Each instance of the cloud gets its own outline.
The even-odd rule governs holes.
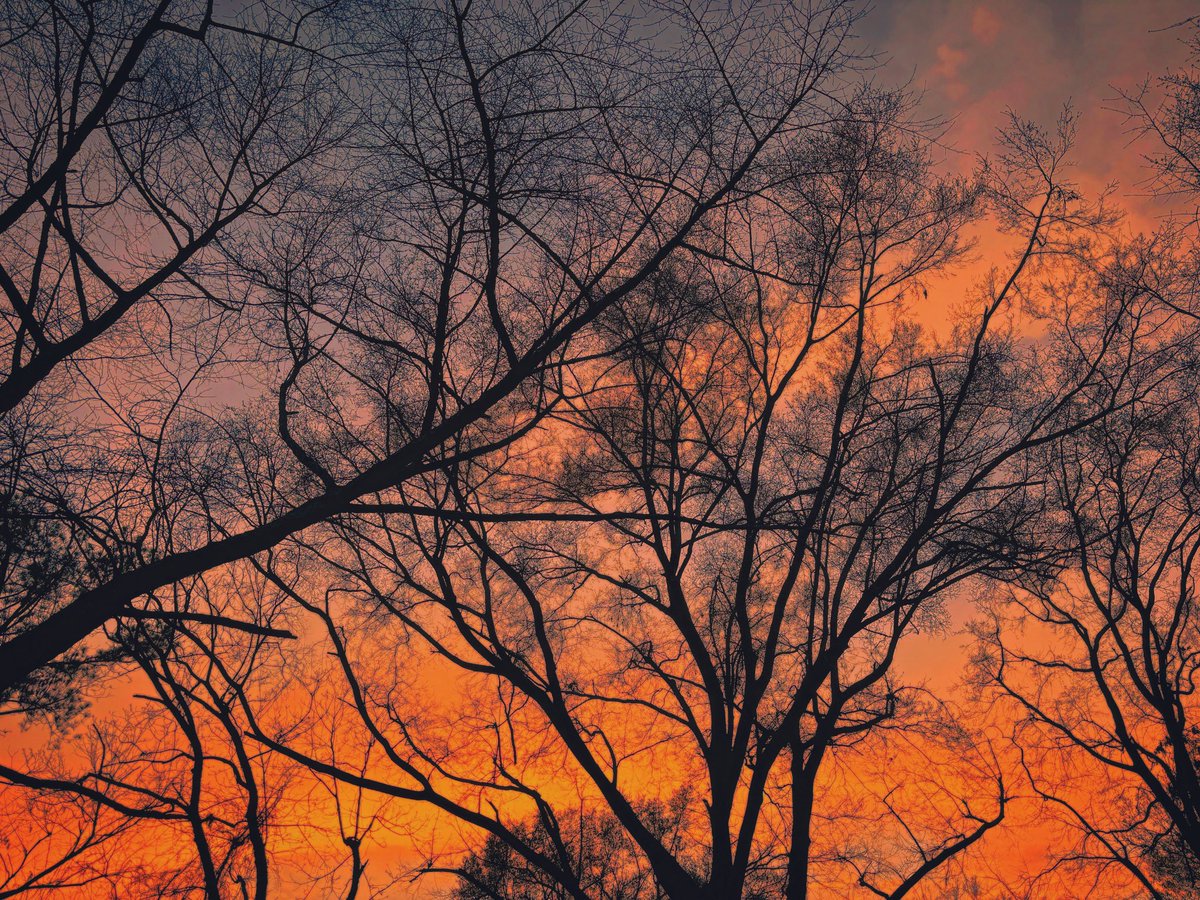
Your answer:
[[[992,45],[1001,30],[1002,24],[997,15],[986,6],[980,6],[975,9],[972,19],[971,30],[975,38],[984,45]]]
[[[936,48],[937,63],[933,68],[931,74],[936,78],[942,79],[944,83],[943,88],[948,96],[952,99],[959,99],[967,92],[967,86],[959,77],[961,67],[967,59],[967,52],[952,47],[947,43],[942,43]]]

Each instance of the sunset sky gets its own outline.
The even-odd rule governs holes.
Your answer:
[[[949,123],[946,138],[950,164],[969,172],[979,155],[993,152],[996,133],[1010,112],[1050,126],[1068,102],[1079,117],[1074,174],[1084,191],[1095,194],[1112,185],[1129,231],[1151,231],[1173,207],[1162,199],[1149,197],[1144,189],[1146,141],[1120,135],[1126,119],[1114,107],[1118,89],[1129,92],[1188,59],[1181,29],[1171,27],[1195,14],[1196,4],[1187,0],[1061,0],[1010,0],[976,3],[953,0],[884,0],[875,4],[858,29],[868,45],[882,48],[880,81],[907,83],[922,95],[922,110]],[[919,635],[900,649],[901,665],[910,673],[930,676],[938,683],[955,683],[961,675],[967,638],[960,633],[954,637]],[[985,228],[975,237],[983,242],[971,261],[944,278],[925,300],[924,323],[936,332],[943,330],[945,308],[958,302],[986,268],[997,263],[995,236]],[[962,596],[948,607],[959,630],[973,614],[971,604]]]
[[[841,898],[1200,899],[1200,57],[1199,0],[309,0],[0,0],[0,895],[80,899],[837,900]]]
[[[1170,28],[1196,14],[1196,3],[1183,0],[999,0],[982,4],[964,0],[879,0],[862,23],[860,30],[869,45],[882,48],[886,79],[911,78],[914,89],[923,90],[926,109],[953,121],[948,143],[967,153],[986,151],[1007,109],[1040,122],[1050,122],[1069,101],[1081,116],[1077,158],[1082,183],[1096,188],[1116,180],[1125,203],[1149,218],[1159,214],[1162,204],[1144,201],[1138,184],[1144,177],[1137,148],[1117,138],[1122,116],[1106,108],[1118,89],[1129,90],[1187,59],[1180,29]]]

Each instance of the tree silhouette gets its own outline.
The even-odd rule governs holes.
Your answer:
[[[1043,528],[1052,568],[1031,574],[1018,590],[995,597],[974,629],[978,640],[975,664],[987,697],[1005,697],[1017,723],[1008,727],[1026,777],[1066,833],[1070,851],[1051,859],[1047,875],[1114,870],[1136,891],[1157,897],[1192,896],[1200,850],[1200,798],[1194,693],[1197,626],[1194,610],[1197,541],[1196,518],[1195,251],[1196,143],[1200,125],[1196,73],[1192,66],[1159,78],[1160,100],[1152,101],[1148,85],[1119,97],[1134,134],[1150,139],[1151,189],[1188,210],[1149,237],[1126,240],[1087,258],[1083,277],[1057,285],[1055,303],[1081,321],[1102,321],[1107,308],[1124,307],[1131,312],[1120,339],[1129,357],[1153,363],[1116,372],[1132,389],[1131,400],[1120,409],[1049,448],[1040,464],[1052,485]],[[1195,22],[1189,22],[1185,39],[1195,53]]]
[[[1037,534],[1042,506],[1035,454],[1131,402],[1137,392],[1109,377],[1131,365],[1123,339],[1130,311],[1115,305],[1101,331],[1076,332],[1070,321],[1050,340],[1024,351],[996,315],[1046,259],[1062,257],[1106,216],[1080,200],[1062,176],[1071,120],[1055,136],[1015,121],[1002,158],[976,183],[940,180],[932,171],[930,141],[907,117],[902,95],[858,95],[848,119],[795,150],[763,208],[745,211],[746,236],[723,230],[733,265],[697,241],[691,259],[662,268],[631,301],[601,320],[589,351],[560,371],[546,424],[496,458],[458,456],[393,502],[363,503],[326,539],[302,545],[325,597],[295,597],[324,624],[368,740],[379,747],[395,773],[366,779],[259,731],[259,741],[328,775],[433,806],[488,833],[569,896],[590,895],[571,859],[554,785],[566,780],[619,824],[666,896],[808,895],[813,876],[813,821],[824,765],[840,750],[899,720],[915,699],[892,671],[896,648],[913,627],[931,622],[945,593],[974,576],[1014,577],[1044,560]],[[1025,246],[944,343],[927,338],[902,312],[924,275],[956,259],[961,231],[985,197]],[[423,645],[468,684],[469,706],[444,734],[426,725],[385,660]],[[896,897],[997,824],[1007,797],[1002,784],[987,817],[967,805],[951,828],[891,890]],[[682,850],[666,847],[638,807],[669,785],[700,787]],[[357,609],[374,623],[367,631],[343,629]],[[510,824],[519,807],[535,816],[536,826]],[[273,576],[282,587],[298,581],[282,571]]]
[[[1149,236],[1130,236],[1108,191],[1091,200],[1072,176],[1073,111],[1048,128],[1010,114],[992,155],[964,165],[911,90],[887,88],[856,32],[864,7],[846,0],[751,0],[737,4],[609,0],[315,0],[283,5],[182,0],[0,0],[0,707],[10,745],[0,762],[0,896],[379,897],[440,890],[459,898],[751,898],[973,896],[995,891],[1195,894],[1200,791],[1194,701],[1197,418],[1197,81],[1193,63],[1116,100],[1173,215]],[[968,695],[900,664],[918,635],[950,641],[960,609],[980,596]],[[1055,843],[1044,870],[1014,877],[990,871],[998,837],[1033,816]]]
[[[83,297],[94,280],[117,297],[110,309],[126,311],[140,294],[156,291],[153,321],[138,322],[135,349],[105,360],[130,387],[95,397],[103,425],[87,438],[106,447],[97,473],[75,461],[63,464],[83,482],[63,486],[64,511],[99,561],[74,595],[44,606],[3,642],[0,688],[8,692],[152,592],[269,548],[288,536],[345,512],[361,497],[388,491],[448,462],[447,442],[469,440],[468,457],[497,451],[543,417],[542,382],[591,324],[634,292],[698,227],[767,177],[758,173],[778,142],[829,119],[838,75],[851,60],[844,45],[854,15],[842,2],[780,7],[750,31],[732,17],[679,15],[677,49],[661,49],[654,35],[664,20],[569,4],[516,8],[345,5],[315,8],[292,22],[257,25],[253,15],[218,26],[209,9],[191,26],[164,29],[203,43],[196,53],[219,84],[204,93],[211,120],[157,83],[179,84],[165,56],[131,84],[184,110],[178,129],[167,114],[120,118],[106,131],[116,172],[131,183],[119,196],[139,200],[178,248],[135,288],[118,285],[50,205],[38,233],[65,244],[62,285],[77,301],[81,323],[98,315]],[[197,399],[234,378],[274,404],[270,471],[215,472],[215,459],[238,456],[244,425]],[[193,225],[190,209],[200,203],[224,229],[232,208],[268,219],[218,239],[215,225]],[[36,280],[44,254],[15,234],[10,252]],[[12,325],[18,362],[41,325],[17,312]],[[155,242],[136,234],[134,213],[104,202],[94,215],[120,216],[132,241]],[[13,46],[47,40],[53,21],[35,17]],[[182,313],[172,322],[167,281],[177,273]],[[157,34],[165,12],[155,7],[138,33]],[[30,92],[55,71],[29,64]],[[101,374],[84,366],[79,377],[91,386]],[[172,342],[181,329],[190,338],[183,354]],[[263,192],[274,185],[282,195],[269,207]],[[197,258],[201,246],[218,250],[211,262]],[[749,51],[757,65],[733,71]],[[120,264],[136,269],[132,248]],[[203,170],[228,156],[225,169]]]

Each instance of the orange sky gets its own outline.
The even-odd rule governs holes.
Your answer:
[[[969,169],[978,153],[989,151],[1008,111],[1050,126],[1067,102],[1079,113],[1075,178],[1089,196],[1115,183],[1114,202],[1127,212],[1126,226],[1133,231],[1151,230],[1171,207],[1146,196],[1143,152],[1150,149],[1124,133],[1123,115],[1111,108],[1119,90],[1134,91],[1140,84],[1186,62],[1187,52],[1174,25],[1200,13],[1197,0],[1042,0],[880,0],[859,28],[867,44],[883,49],[881,80],[887,83],[911,81],[927,114],[951,120],[946,142],[962,155],[962,168]],[[968,640],[962,629],[973,614],[970,586],[948,602],[953,634],[912,634],[900,648],[897,665],[911,678],[924,679],[940,693],[961,681]],[[1002,878],[1029,865],[1036,867],[1052,836],[1038,820],[1038,804],[1015,804],[1005,825],[989,838],[986,855]],[[929,320],[934,329],[944,312],[985,267],[998,263],[986,228],[981,233],[986,249],[962,272],[931,290]]]
[[[1132,213],[1130,225],[1139,228],[1150,227],[1165,208],[1144,198],[1138,184],[1144,176],[1138,149],[1121,136],[1121,116],[1104,108],[1119,88],[1131,89],[1145,79],[1185,60],[1179,33],[1164,29],[1200,11],[1198,0],[992,0],[986,4],[956,0],[877,0],[876,6],[859,28],[867,45],[886,49],[880,79],[891,84],[908,80],[924,94],[924,109],[931,115],[952,118],[949,143],[963,153],[963,167],[970,167],[976,153],[988,150],[1007,109],[1048,124],[1069,100],[1081,115],[1078,147],[1079,181],[1090,193],[1113,181],[1119,184],[1117,200]],[[965,637],[917,635],[902,648],[901,667],[945,685],[955,683],[963,661]],[[956,626],[971,615],[968,596],[952,602]],[[36,730],[14,738],[9,750],[36,744],[42,733]],[[968,278],[983,264],[997,261],[988,257],[963,274]],[[1014,854],[1018,851],[1001,843],[997,855]],[[943,286],[947,294],[955,292],[957,281]]]
[[[1116,183],[1115,202],[1128,212],[1127,227],[1149,231],[1170,207],[1145,195],[1143,154],[1148,148],[1124,134],[1123,116],[1111,108],[1119,88],[1128,91],[1186,61],[1187,50],[1181,42],[1182,31],[1169,27],[1200,13],[1196,0],[912,0],[879,0],[858,28],[866,44],[882,50],[880,80],[890,84],[908,82],[921,94],[924,113],[950,121],[947,144],[961,155],[962,168],[969,171],[978,153],[988,153],[1008,111],[1051,127],[1066,102],[1079,114],[1075,177],[1090,196]],[[901,650],[901,667],[911,673],[954,682],[963,663],[965,638],[916,635]],[[995,238],[984,227],[975,262],[931,291],[928,324],[936,330],[944,313],[987,266],[997,264]],[[950,603],[955,624],[961,626],[971,614],[964,597]]]

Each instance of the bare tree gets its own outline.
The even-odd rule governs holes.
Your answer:
[[[222,253],[193,277],[180,269],[190,332],[209,319],[196,297],[241,314],[220,361],[254,360],[255,368],[185,384],[188,399],[237,384],[240,391],[272,399],[274,425],[287,462],[259,460],[256,472],[222,473],[214,457],[239,454],[246,427],[205,403],[174,403],[148,432],[139,422],[140,399],[101,389],[99,403],[120,431],[70,509],[100,533],[99,565],[7,635],[0,658],[0,687],[9,692],[113,619],[138,611],[137,598],[271,547],[287,536],[348,511],[352,503],[448,464],[452,452],[470,459],[496,451],[538,423],[548,408],[543,381],[581,333],[636,291],[700,225],[764,183],[764,163],[777,145],[835,115],[839,75],[852,60],[846,43],[854,12],[842,2],[770,5],[755,15],[599,5],[338,6],[307,17],[283,39],[265,37],[247,25],[220,32],[247,41],[247,73],[205,61],[203,69],[229,80],[231,95],[210,94],[218,135],[251,143],[231,156],[225,182],[190,176],[186,163],[218,158],[202,127],[194,147],[152,129],[162,117],[115,124],[112,155],[155,221],[168,230],[209,233],[176,221],[162,190],[183,192],[179,203],[262,205],[263,175],[285,167],[274,155],[260,162],[249,153],[261,131],[272,149],[294,119],[316,144],[343,134],[309,109],[353,116],[353,140],[301,169],[267,221],[206,242]],[[52,209],[43,220],[52,238],[78,257],[81,276],[115,289],[82,255],[77,231]],[[326,85],[325,55],[300,44],[311,31],[339,49]],[[159,320],[136,336],[168,345],[176,327]],[[161,62],[137,84],[178,82]],[[136,461],[137,474],[104,470],[121,458]],[[135,487],[133,496],[95,496],[118,483]],[[178,172],[156,161],[161,150],[178,160]],[[168,359],[164,375],[184,381]],[[141,455],[154,460],[146,481]]]
[[[15,803],[23,794],[52,805],[72,801],[90,816],[123,823],[121,847],[98,847],[95,835],[54,868],[61,889],[80,886],[79,878],[105,858],[113,871],[105,873],[116,897],[138,880],[143,890],[163,896],[218,896],[267,897],[272,871],[268,855],[268,836],[287,778],[278,764],[271,765],[258,745],[247,743],[241,709],[245,681],[251,672],[269,666],[274,644],[292,634],[271,624],[280,606],[260,590],[242,586],[238,601],[257,621],[206,613],[184,612],[195,603],[176,602],[174,612],[125,623],[113,637],[136,667],[147,693],[133,695],[140,703],[119,714],[95,717],[82,747],[69,745],[56,752],[26,755],[20,766],[0,765],[0,778],[9,784],[4,793]],[[170,858],[157,859],[156,848],[165,844],[174,848]],[[239,585],[223,585],[222,595],[228,598]],[[44,882],[51,871],[37,875]]]
[[[823,853],[853,868],[859,885],[875,896],[897,899],[911,895],[969,896],[989,874],[968,851],[1005,821],[1013,796],[1005,766],[987,733],[965,721],[965,716],[931,697],[924,697],[876,732],[875,738],[832,753],[828,765],[834,770],[826,783],[842,784],[843,805],[855,812],[845,818],[859,819],[855,828],[846,828],[836,813],[826,816],[815,828],[852,833],[854,840],[824,841]]]
[[[902,96],[866,92],[848,107],[848,117],[778,159],[776,187],[723,219],[719,254],[698,235],[682,258],[649,279],[631,301],[601,318],[595,340],[557,376],[557,401],[543,427],[508,445],[502,461],[459,452],[392,502],[363,502],[337,524],[338,543],[303,543],[325,595],[307,598],[291,568],[264,571],[324,623],[368,739],[394,769],[363,777],[259,730],[257,739],[325,774],[390,795],[425,802],[491,835],[569,896],[589,896],[556,797],[564,782],[617,821],[654,876],[653,889],[672,897],[806,896],[813,881],[814,813],[828,759],[894,721],[914,699],[892,672],[896,647],[915,626],[935,623],[939,600],[973,575],[1009,576],[1042,552],[1032,535],[1042,502],[1031,454],[1130,402],[1129,388],[1108,376],[1126,364],[1123,307],[1086,342],[1068,333],[1027,346],[1000,319],[1046,258],[1059,258],[1106,218],[1077,195],[1063,174],[1071,120],[1053,135],[1016,120],[999,159],[978,184],[937,178],[928,136],[907,117]],[[986,282],[979,303],[943,342],[922,334],[902,310],[922,295],[922,276],[953,261],[983,196],[1023,243],[1008,272]],[[427,645],[468,691],[467,707],[440,730],[412,707],[388,659],[415,646]],[[967,805],[941,837],[917,846],[918,863],[890,891],[898,896],[1001,819],[1007,794],[1001,781],[986,816]],[[681,784],[699,786],[678,847],[667,845],[645,815],[646,804]],[[345,628],[359,614],[370,627]]]
[[[84,706],[75,675],[124,676],[144,690],[132,743],[113,726],[98,736],[94,760],[14,761],[2,773],[18,795],[81,797],[134,819],[161,819],[195,851],[151,871],[164,892],[263,895],[272,877],[259,755],[240,738],[250,710],[241,667],[262,657],[238,651],[243,641],[288,638],[261,607],[237,608],[230,598],[262,596],[231,578],[230,565],[369,501],[390,502],[406,482],[458,462],[497,457],[560,406],[558,368],[586,348],[590,329],[635,295],[690,238],[719,230],[722,216],[769,186],[778,149],[839,119],[855,11],[843,2],[762,4],[753,14],[617,4],[395,5],[345,2],[284,18],[256,6],[223,20],[210,8],[112,6],[113,26],[91,4],[18,7],[4,61],[15,75],[5,126],[34,135],[10,148],[13,221],[3,233],[15,392],[6,412],[6,575],[0,682],[10,712],[47,712],[64,720]],[[363,885],[362,831],[345,832],[352,895]],[[85,107],[90,124],[44,160],[42,135],[60,135]],[[57,74],[83,71],[74,89]]]
[[[1127,115],[1127,124],[1134,137],[1148,139],[1150,148],[1145,158],[1151,173],[1150,187],[1157,195],[1179,200],[1191,207],[1194,215],[1196,198],[1200,192],[1200,71],[1195,67],[1200,58],[1200,21],[1193,18],[1174,26],[1182,32],[1182,38],[1189,51],[1189,58],[1184,66],[1140,85],[1135,91],[1118,91],[1119,110]]]
[[[518,826],[515,832],[525,845],[541,848],[543,853],[559,853],[554,843],[563,841],[572,870],[578,873],[580,886],[587,896],[615,900],[665,896],[661,887],[617,820],[610,815],[580,812],[564,817],[564,834],[551,836],[536,821],[524,828]],[[569,891],[541,868],[533,866],[502,839],[491,834],[479,851],[471,853],[450,871],[461,881],[454,893],[455,900],[557,900],[571,896]],[[687,805],[681,797],[665,803],[655,803],[640,812],[667,844],[682,844],[683,823],[680,819]]]
[[[1118,300],[1138,310],[1128,340],[1159,365],[1143,373],[1137,401],[1054,448],[1044,461],[1055,487],[1056,526],[1052,532],[1061,546],[1072,548],[1059,578],[1035,583],[997,600],[976,629],[980,644],[976,663],[985,679],[1018,707],[1014,739],[1022,749],[1025,768],[1039,794],[1076,835],[1078,850],[1059,865],[1117,867],[1155,897],[1194,890],[1200,851],[1200,788],[1194,700],[1198,633],[1194,599],[1197,553],[1200,549],[1196,499],[1197,398],[1194,381],[1194,333],[1171,325],[1172,314],[1139,290]],[[1108,292],[1132,283],[1111,270]]]
[[[1113,309],[1128,309],[1128,322],[1119,338],[1129,359],[1142,362],[1107,375],[1127,381],[1133,392],[1129,405],[1047,449],[1040,462],[1053,487],[1043,524],[1050,566],[1029,574],[1020,589],[993,597],[974,628],[978,642],[975,666],[987,702],[1000,695],[1018,751],[1023,774],[1060,828],[1062,846],[1036,880],[1083,879],[1103,890],[1154,896],[1191,896],[1196,892],[1200,829],[1194,689],[1197,633],[1193,602],[1197,540],[1195,499],[1196,391],[1195,378],[1197,257],[1194,230],[1200,108],[1195,62],[1197,22],[1180,24],[1192,55],[1186,66],[1118,96],[1131,132],[1149,143],[1150,190],[1187,211],[1150,235],[1124,240],[1092,254],[1069,278],[1056,279],[1048,300],[1080,336],[1111,320]]]
[[[0,844],[0,897],[8,898],[48,891],[87,893],[95,897],[116,895],[117,886],[132,874],[124,864],[127,859],[118,849],[142,820],[134,811],[116,809],[66,788],[66,784],[41,783],[45,790],[36,792],[8,790],[0,791],[2,818]]]
[[[133,704],[118,715],[95,713],[87,739],[0,762],[4,804],[41,824],[0,853],[0,890],[126,891],[133,882],[163,896],[380,895],[397,880],[368,854],[400,808],[447,828],[413,877],[453,875],[465,897],[759,898],[855,892],[897,898],[956,884],[1009,811],[1016,781],[985,738],[897,670],[897,652],[915,631],[945,631],[945,603],[982,579],[1013,587],[980,630],[980,676],[1023,710],[1015,728],[1027,782],[1085,833],[1080,855],[1120,866],[1151,893],[1191,889],[1198,786],[1189,710],[1194,408],[1190,225],[1115,247],[1107,206],[1083,199],[1068,177],[1072,116],[1049,132],[1015,117],[971,178],[942,175],[939,125],[918,119],[912,96],[859,83],[854,4],[840,0],[763,0],[740,7],[666,2],[327,2],[280,11],[265,5],[10,0],[0,40],[4,79],[0,302],[0,712],[61,737],[104,689]],[[932,330],[922,326],[932,280],[965,258],[968,232],[990,216],[1015,248]],[[1164,191],[1188,191],[1190,75],[1176,76],[1161,110],[1129,97],[1141,127],[1167,142],[1156,162]],[[1138,788],[1128,806],[1099,817],[1053,776],[1077,772],[1076,757]],[[1081,640],[1084,653],[1065,662],[1054,644],[1012,645],[1012,614]],[[313,821],[304,871],[293,872],[278,822]]]
[[[301,122],[314,109],[297,107],[294,97],[280,102],[296,73],[271,71],[283,59],[268,52],[250,65],[232,56],[226,40],[235,27],[215,20],[211,3],[64,2],[30,3],[15,0],[4,8],[5,141],[2,168],[6,202],[0,216],[4,258],[0,278],[5,300],[3,345],[7,364],[0,386],[0,412],[10,411],[64,362],[102,337],[144,298],[169,298],[171,282],[237,219],[270,209],[272,188],[323,141],[321,121]]]
[[[71,704],[64,678],[86,662],[79,651],[59,659],[58,669],[33,673],[78,642],[46,621],[61,621],[81,593],[170,550],[163,538],[165,476],[164,440],[186,391],[165,383],[246,355],[245,342],[238,342],[237,296],[225,290],[214,268],[223,257],[219,244],[239,229],[258,229],[287,210],[308,168],[345,132],[345,121],[328,103],[327,66],[318,54],[293,47],[303,23],[269,15],[223,21],[209,2],[25,2],[4,3],[0,69],[3,79],[0,223],[0,404],[4,433],[3,551],[5,584],[0,626],[6,664],[17,668],[4,679],[4,695],[21,692],[19,707]],[[188,371],[188,349],[204,358]]]

